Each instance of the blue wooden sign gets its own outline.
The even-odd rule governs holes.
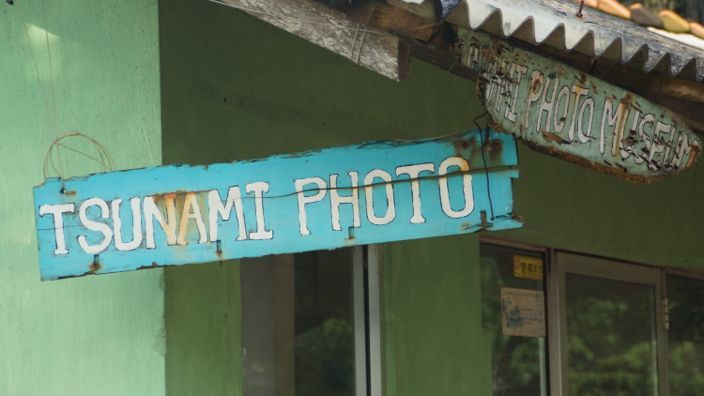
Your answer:
[[[513,216],[512,179],[518,177],[516,148],[513,136],[488,132],[472,131],[447,138],[409,142],[379,142],[255,160],[205,166],[165,166],[99,174],[65,180],[51,179],[34,189],[40,268],[42,280],[156,267],[335,248],[480,231],[516,228],[522,225]]]

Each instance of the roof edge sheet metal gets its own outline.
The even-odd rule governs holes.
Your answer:
[[[543,44],[565,51],[575,51],[591,57],[602,58],[638,69],[646,73],[656,71],[672,77],[678,77],[701,82],[704,78],[704,51],[650,31],[632,21],[621,19],[584,6],[582,18],[576,16],[579,5],[567,0],[466,0],[467,23],[470,28],[482,30],[505,37],[514,37],[533,44]]]

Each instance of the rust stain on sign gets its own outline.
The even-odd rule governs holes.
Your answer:
[[[405,142],[375,142],[257,160],[205,166],[168,166],[106,173],[65,180],[51,179],[34,190],[41,279],[50,280],[68,277],[278,254],[337,248],[341,247],[521,227],[513,212],[512,182],[518,175],[515,139],[509,135],[476,130],[445,138]]]
[[[509,45],[484,33],[472,31],[460,31],[462,63],[478,73],[478,91],[490,117],[490,126],[497,130],[515,135],[533,149],[636,183],[646,183],[688,170],[695,165],[702,145],[700,140],[677,115],[632,93],[565,65]]]

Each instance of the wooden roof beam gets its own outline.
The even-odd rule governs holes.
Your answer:
[[[402,80],[407,73],[409,59],[408,54],[398,37],[386,31],[370,30],[368,26],[354,20],[344,13],[312,0],[210,0],[216,3],[235,8],[342,56],[361,66],[394,80]]]

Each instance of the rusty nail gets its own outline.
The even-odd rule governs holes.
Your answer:
[[[578,11],[576,15],[577,17],[581,18],[583,17],[583,13],[584,1],[586,0],[581,0],[580,5]]]
[[[76,192],[75,190],[69,190],[63,189],[62,188],[61,193],[65,195],[73,196],[77,193]]]
[[[100,270],[101,268],[99,261],[99,255],[95,255],[94,258],[93,262],[89,265],[89,272],[94,273]]]
[[[481,216],[481,220],[482,226],[483,228],[487,228],[489,225],[489,224],[487,220],[487,215],[485,210],[481,210],[480,214]]]

